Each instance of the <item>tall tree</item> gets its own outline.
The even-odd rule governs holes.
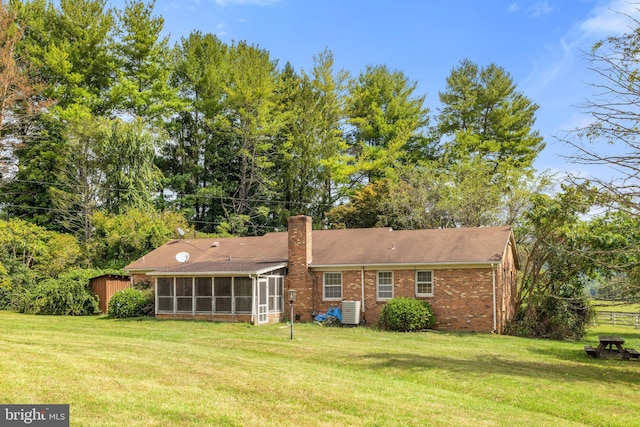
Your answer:
[[[168,40],[168,36],[162,37],[161,33],[164,25],[164,18],[157,16],[153,16],[154,0],[149,3],[137,0],[127,0],[124,11],[116,11],[118,19],[117,39],[113,47],[118,66],[117,79],[112,92],[114,109],[119,112],[157,122],[169,116],[179,105],[175,91],[169,84],[171,56]]]
[[[113,26],[113,17],[110,11],[105,9],[106,2],[101,0],[62,0],[57,4],[44,0],[34,0],[29,2],[12,2],[24,32],[23,38],[18,46],[17,53],[32,78],[41,83],[41,92],[33,94],[32,101],[51,99],[55,104],[20,128],[18,139],[21,144],[15,154],[18,160],[18,169],[14,180],[7,185],[7,193],[19,194],[19,197],[1,197],[10,214],[34,221],[38,224],[53,229],[58,229],[69,220],[76,221],[67,215],[75,213],[75,209],[68,211],[54,205],[59,194],[74,194],[76,187],[68,188],[75,180],[78,171],[68,166],[75,163],[79,154],[73,151],[74,142],[65,140],[72,133],[65,129],[73,125],[63,121],[68,118],[80,115],[98,115],[108,112],[107,92],[110,87],[114,63],[109,51]],[[86,224],[81,227],[73,226],[75,230],[86,229]]]
[[[131,209],[144,209],[153,210],[153,200],[160,186],[162,174],[155,164],[155,158],[158,147],[158,137],[151,127],[138,118],[131,122],[126,122],[117,118],[105,122],[102,126],[97,148],[99,167],[105,179],[100,183],[100,208],[113,213],[123,213]]]
[[[274,163],[278,165],[278,173],[274,175],[274,180],[277,186],[278,198],[282,198],[282,206],[275,206],[282,218],[286,218],[292,214],[299,213],[310,214],[311,207],[318,190],[318,177],[320,165],[319,142],[316,133],[319,118],[317,113],[318,97],[313,91],[309,77],[305,73],[301,76],[296,73],[291,64],[287,63],[279,76],[278,89],[278,101],[282,112],[283,126],[274,141],[275,154]],[[284,221],[280,218],[278,222]]]
[[[530,169],[536,157],[544,147],[543,138],[534,130],[535,116],[538,106],[518,90],[512,78],[502,67],[492,64],[486,67],[480,67],[468,60],[463,60],[458,67],[454,68],[447,79],[447,88],[439,96],[442,106],[437,118],[436,131],[438,138],[444,142],[445,154],[452,161],[472,157],[481,158],[491,166],[494,173],[508,174],[509,171]]]
[[[236,187],[225,206],[228,223],[250,224],[251,232],[257,232],[255,227],[264,221],[267,212],[266,203],[272,191],[272,181],[269,172],[273,165],[272,150],[274,136],[282,125],[281,119],[276,106],[276,93],[277,81],[276,62],[270,58],[266,50],[241,42],[231,46],[229,54],[229,79],[226,86],[225,101],[226,112],[223,130],[237,151],[237,158],[230,166],[234,175]]]
[[[324,214],[340,194],[340,186],[344,184],[348,175],[346,171],[346,145],[340,126],[343,111],[341,90],[345,76],[343,72],[334,73],[333,68],[333,57],[330,51],[326,50],[314,57],[315,63],[311,76],[303,71],[299,76],[290,64],[286,65],[280,76],[278,91],[284,126],[278,134],[275,147],[278,172],[275,176],[279,198],[284,202],[276,209],[281,213],[278,225],[285,225],[287,217],[292,214],[301,213],[311,215],[318,224],[322,223]]]
[[[314,64],[311,81],[315,92],[319,94],[319,112],[322,123],[317,131],[321,147],[320,151],[321,163],[320,177],[321,181],[320,200],[316,210],[312,215],[322,220],[327,211],[340,199],[346,195],[350,176],[353,172],[352,167],[349,162],[348,146],[343,129],[343,125],[346,119],[345,110],[346,97],[345,92],[349,75],[345,70],[334,70],[334,58],[332,52],[326,49],[314,57]]]
[[[18,17],[25,26],[24,39],[21,43],[21,55],[38,70],[38,77],[46,86],[44,92],[47,97],[56,100],[58,108],[66,108],[74,103],[88,107],[93,113],[105,113],[108,106],[107,92],[111,86],[114,72],[114,59],[110,52],[114,20],[111,11],[105,8],[106,0],[60,0],[58,9],[53,3],[46,0],[34,0],[26,3],[15,2]]]
[[[57,220],[67,232],[71,232],[77,235],[83,243],[87,241],[92,237],[91,215],[99,206],[99,196],[101,185],[106,177],[100,167],[99,147],[101,140],[102,128],[106,119],[91,115],[90,110],[81,106],[77,105],[66,109],[62,113],[61,119],[67,124],[62,133],[64,143],[61,148],[63,152],[57,154],[63,167],[58,172],[57,179],[51,183],[48,191],[51,197],[52,207],[56,209]]]
[[[428,124],[428,111],[424,106],[424,96],[415,96],[417,82],[411,81],[400,71],[390,71],[385,65],[379,66],[367,66],[366,70],[350,82],[347,108],[348,122],[350,126],[350,144],[358,168],[356,180],[360,182],[371,182],[392,172],[393,168],[416,157],[424,157],[427,150],[426,139],[422,133],[423,128]]]
[[[0,196],[0,202],[4,211],[10,216],[24,219],[51,230],[62,231],[61,220],[62,211],[55,208],[51,188],[64,186],[60,179],[68,170],[67,156],[68,148],[63,136],[63,123],[49,114],[42,114],[28,121],[29,131],[29,137],[26,141],[22,140],[20,145],[14,150],[14,154],[17,159],[17,170],[14,176],[4,184]]]
[[[5,3],[0,3],[0,178],[15,171],[15,163],[14,150],[20,144],[21,138],[20,130],[24,128],[25,122],[36,110],[47,105],[37,101],[34,85],[28,75],[28,64],[20,62],[16,57],[18,44],[23,35],[23,30],[17,21],[17,13]]]
[[[226,80],[228,65],[228,47],[213,34],[203,34],[196,31],[181,40],[175,50],[173,66],[172,85],[178,89],[179,97],[188,106],[174,117],[167,127],[171,138],[164,146],[159,164],[166,176],[167,189],[175,195],[175,199],[166,201],[187,215],[201,231],[215,232],[214,224],[223,214],[219,198],[230,193],[230,165],[235,154],[233,147],[227,140],[224,128],[224,107]]]

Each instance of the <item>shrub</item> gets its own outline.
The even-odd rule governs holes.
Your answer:
[[[595,312],[590,305],[587,297],[583,294],[581,289],[576,287],[563,286],[552,295],[545,295],[533,298],[528,306],[521,306],[516,314],[515,319],[507,324],[506,334],[517,336],[543,338],[562,340],[580,340],[586,335],[588,327],[591,325]]]
[[[435,323],[432,307],[428,302],[416,299],[401,297],[396,297],[386,303],[382,310],[379,324],[382,329],[393,331],[407,332],[420,330],[432,327]]]
[[[32,314],[55,315],[91,315],[99,312],[99,306],[96,298],[89,288],[89,272],[84,270],[72,270],[55,279],[50,278],[41,281],[32,289],[23,289],[16,301],[18,311]]]
[[[112,318],[126,318],[146,316],[153,313],[154,299],[151,292],[132,288],[117,291],[109,301],[108,308],[108,316]]]

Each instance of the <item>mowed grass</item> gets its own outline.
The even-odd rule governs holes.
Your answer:
[[[295,324],[293,341],[285,324],[261,326],[187,321],[112,320],[101,317],[49,317],[0,312],[0,403],[69,403],[71,426],[262,426],[279,425],[308,426],[448,426],[580,425],[627,426],[640,424],[640,361],[590,359],[583,351],[584,344],[597,344],[597,334],[617,334],[626,338],[626,345],[640,349],[640,332],[630,328],[602,328],[594,331],[584,342],[557,342],[486,334],[422,333],[389,333],[366,328],[325,328],[312,324]]]
[[[640,304],[636,303],[630,303],[618,301],[593,300],[592,304],[597,311],[609,311],[629,313],[640,313]]]

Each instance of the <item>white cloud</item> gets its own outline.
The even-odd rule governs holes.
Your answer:
[[[216,35],[221,38],[226,36],[228,35],[228,31],[226,31],[226,24],[223,22],[219,22],[216,26]]]
[[[527,9],[527,12],[533,17],[538,17],[549,14],[554,10],[552,6],[545,0],[537,2],[532,6]]]
[[[612,35],[618,35],[629,31],[631,22],[630,17],[640,18],[640,12],[636,9],[640,6],[640,2],[629,2],[629,0],[607,0],[593,8],[585,19],[577,21],[555,45],[550,46],[545,58],[538,61],[533,65],[538,65],[525,80],[532,94],[541,94],[545,89],[557,81],[559,77],[580,71],[572,71],[576,65],[577,57],[584,51],[589,49],[594,41]],[[533,14],[536,7],[536,13],[542,13],[547,8],[552,9],[545,0],[526,10]],[[583,75],[575,78],[582,79]]]
[[[630,17],[639,18],[640,14],[637,10],[640,4],[635,2],[630,2],[626,0],[613,0],[604,5],[596,7],[592,12],[592,16],[583,21],[579,26],[580,29],[585,36],[597,38],[614,35],[619,35],[630,30],[630,26],[631,22]]]
[[[543,92],[545,88],[555,81],[559,75],[566,75],[573,65],[575,57],[575,50],[577,46],[574,42],[568,42],[564,39],[560,39],[558,46],[549,47],[549,52],[537,64],[544,64],[538,68],[534,62],[534,69],[530,75],[525,79],[525,84],[528,89],[527,93],[536,96]],[[550,55],[556,57],[552,60],[548,60]]]
[[[509,4],[508,8],[508,12],[515,12],[521,9],[517,2],[516,4],[515,2],[510,4]]]

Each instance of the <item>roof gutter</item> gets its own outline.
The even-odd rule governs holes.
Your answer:
[[[259,270],[245,271],[206,271],[190,272],[186,271],[180,272],[173,272],[168,270],[162,271],[150,271],[146,273],[146,275],[153,276],[191,277],[198,276],[246,276],[251,277],[255,275],[261,275],[272,271],[281,269],[286,267],[287,263],[277,265]]]
[[[440,266],[444,267],[457,266],[464,266],[468,267],[481,266],[493,266],[500,263],[497,261],[465,261],[463,262],[418,262],[394,263],[360,264],[362,263],[354,264],[310,264],[309,268],[350,268],[354,269],[367,268],[374,268],[383,267],[387,268],[392,267],[411,267],[424,266],[431,267]]]

